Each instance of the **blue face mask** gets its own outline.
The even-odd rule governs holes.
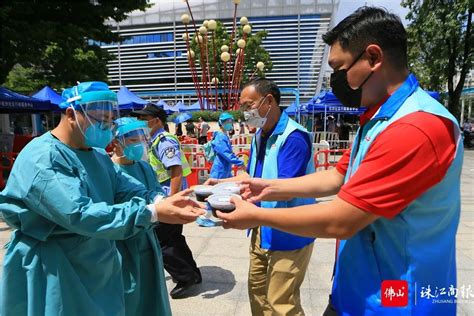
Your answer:
[[[227,123],[223,124],[223,129],[226,131],[231,131],[233,128],[233,124],[231,123]]]
[[[125,147],[124,150],[124,154],[127,158],[131,160],[138,161],[142,159],[144,152],[144,147],[142,143],[135,143],[137,144],[132,144]]]
[[[86,145],[90,147],[96,147],[104,149],[109,145],[113,138],[113,132],[109,129],[104,129],[100,128],[100,123],[95,123],[95,124],[88,126],[84,134],[85,140]]]

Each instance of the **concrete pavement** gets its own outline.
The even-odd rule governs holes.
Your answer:
[[[173,315],[191,315],[196,316],[203,315],[250,315],[247,291],[248,253],[249,240],[244,231],[225,230],[220,227],[206,228],[198,227],[195,223],[185,226],[185,234],[196,260],[202,271],[203,283],[195,288],[191,297],[179,300],[171,300]],[[474,151],[466,151],[462,177],[462,206],[461,219],[457,236],[457,246],[458,288],[463,285],[470,286],[474,295]],[[327,297],[330,292],[335,242],[331,240],[319,239],[316,243],[307,275],[301,290],[302,302],[307,315],[321,315],[327,305]],[[474,296],[465,302],[458,305],[458,315],[474,315]],[[0,222],[0,246],[4,245],[8,240],[10,232],[3,222]],[[175,285],[167,275],[167,285],[169,290]],[[0,249],[0,260],[2,264],[5,250]]]

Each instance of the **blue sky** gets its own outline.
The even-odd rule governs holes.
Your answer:
[[[349,15],[359,7],[365,5],[371,5],[384,7],[393,13],[399,15],[405,25],[407,24],[405,17],[408,12],[408,10],[404,8],[400,5],[401,0],[379,0],[375,1],[355,0],[340,0],[339,8],[336,14],[336,24],[340,21],[345,17]]]

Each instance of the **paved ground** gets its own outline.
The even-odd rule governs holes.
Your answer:
[[[171,301],[174,315],[227,315],[250,315],[247,293],[248,246],[249,242],[243,231],[224,230],[220,227],[210,228],[202,228],[192,224],[186,226],[185,233],[189,244],[201,269],[204,283],[195,289],[192,297],[185,299]],[[465,159],[462,177],[462,213],[457,238],[458,288],[464,285],[471,288],[471,292],[474,296],[474,150],[465,153]],[[334,241],[321,239],[316,242],[308,273],[302,287],[302,301],[307,315],[320,315],[325,308],[331,284],[330,279],[332,270],[334,254]],[[458,315],[474,315],[474,297],[471,297],[466,303],[458,304]],[[0,223],[0,246],[7,242],[10,233],[3,223]],[[173,284],[167,276],[168,289],[172,288]],[[3,262],[4,250],[0,250],[0,261]]]

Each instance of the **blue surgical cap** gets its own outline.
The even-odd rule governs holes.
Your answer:
[[[144,130],[148,129],[147,122],[145,121],[138,120],[137,118],[131,117],[124,117],[116,120],[115,121],[115,127],[116,125],[115,133],[115,137],[125,136],[129,137],[134,136],[141,134],[143,134],[143,130]]]
[[[224,112],[219,116],[219,123],[221,124],[225,121],[229,119],[234,119],[232,115],[230,113]]]
[[[84,82],[79,84],[75,86],[64,90],[62,96],[66,101],[59,104],[60,108],[65,109],[72,106],[75,109],[81,110],[80,105],[85,104],[102,101],[110,102],[110,104],[117,103],[117,94],[111,91],[106,83],[97,81],[92,81],[90,82]]]

